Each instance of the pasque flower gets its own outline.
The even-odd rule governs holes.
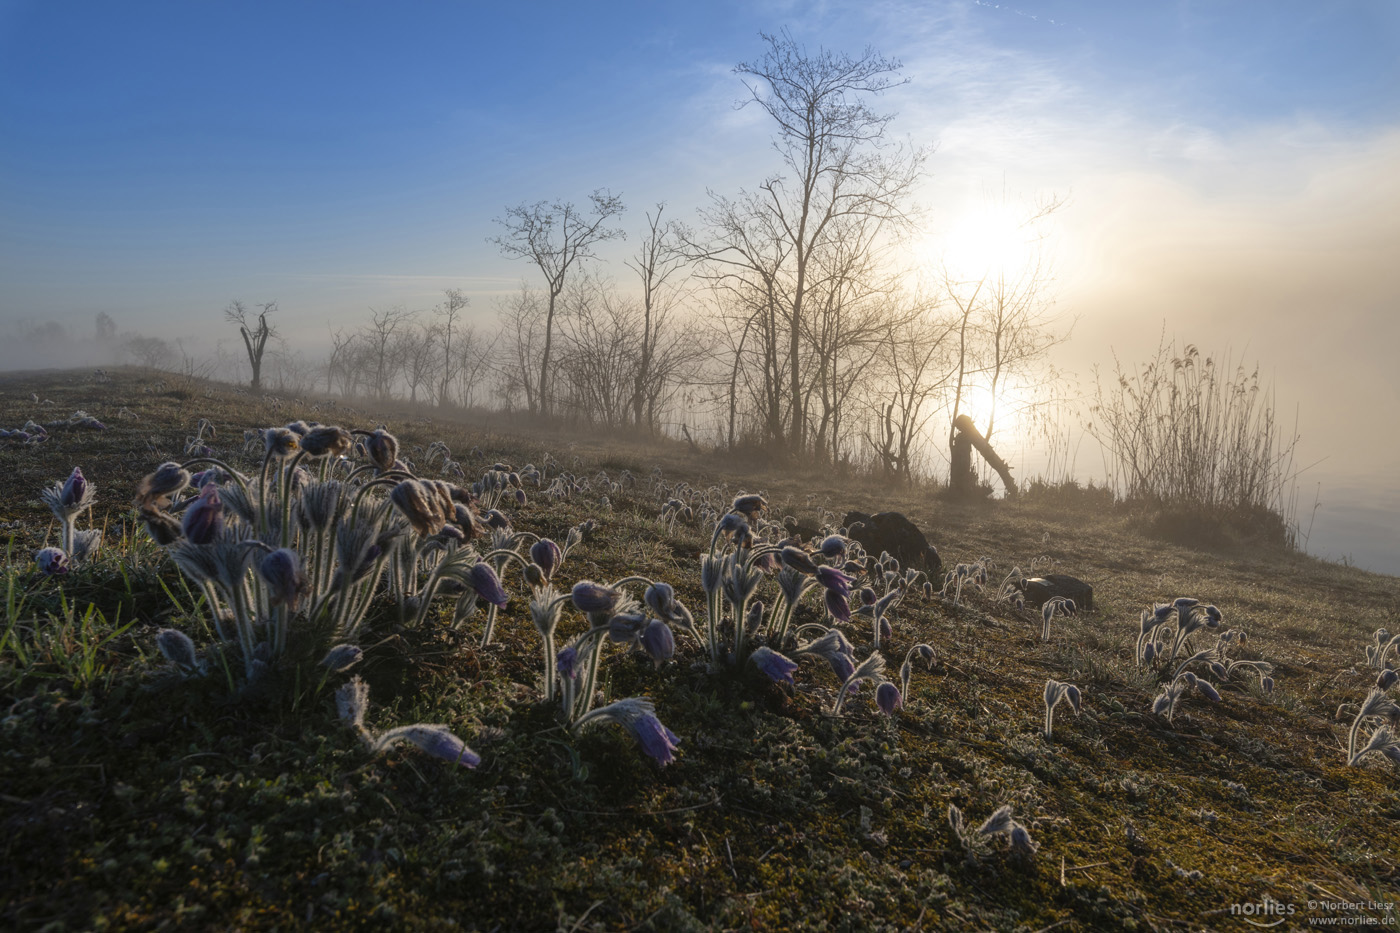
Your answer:
[[[563,558],[561,549],[557,543],[547,538],[541,538],[532,545],[529,552],[532,562],[539,567],[547,581],[552,579],[554,572],[559,568]]]
[[[581,731],[585,726],[598,722],[611,722],[623,726],[640,745],[644,753],[656,760],[662,766],[673,762],[680,739],[656,718],[654,705],[647,698],[635,697],[621,700],[593,710],[579,719],[574,726],[574,731]]]
[[[799,667],[798,663],[766,646],[759,646],[749,657],[762,673],[775,683],[786,683],[794,686],[793,674]]]
[[[223,509],[218,486],[212,483],[203,487],[200,494],[185,511],[181,526],[184,537],[194,544],[208,544],[217,538],[224,525]]]
[[[499,608],[503,608],[508,602],[508,597],[497,574],[489,564],[483,561],[479,561],[470,568],[468,583],[476,592],[481,599]]]

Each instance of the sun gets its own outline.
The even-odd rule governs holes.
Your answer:
[[[1034,244],[1037,238],[1035,231],[1028,228],[1024,218],[1006,206],[982,205],[965,211],[954,218],[941,238],[943,242],[943,260],[949,272],[958,280],[976,280],[1023,267],[1031,259]]]

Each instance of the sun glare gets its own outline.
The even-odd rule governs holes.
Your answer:
[[[1029,261],[1036,236],[1035,231],[1027,228],[1024,219],[1007,207],[983,205],[966,211],[954,220],[942,236],[942,260],[955,278],[962,280],[979,279],[987,275],[1020,268]]]

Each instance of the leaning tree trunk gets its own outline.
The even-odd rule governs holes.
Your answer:
[[[976,428],[970,417],[961,413],[953,422],[958,434],[954,442],[952,480],[954,490],[967,492],[958,485],[967,483],[971,473],[969,444],[977,450],[1002,479],[1008,499],[1017,496],[1017,486],[1011,474],[1011,469]]]

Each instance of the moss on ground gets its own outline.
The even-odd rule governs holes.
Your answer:
[[[1158,540],[1142,518],[1091,495],[1039,490],[1016,503],[949,504],[926,492],[825,475],[746,471],[669,446],[600,445],[583,434],[542,440],[474,428],[471,417],[401,416],[273,399],[123,371],[104,384],[75,373],[0,376],[0,428],[57,419],[84,408],[109,430],[60,429],[42,446],[0,445],[0,521],[14,535],[5,575],[12,588],[0,648],[0,925],[14,929],[666,929],[1089,929],[1246,928],[1229,907],[1273,898],[1297,908],[1297,922],[1328,913],[1308,901],[1400,901],[1400,780],[1385,759],[1345,767],[1346,728],[1370,685],[1361,650],[1376,627],[1400,628],[1397,580],[1259,547],[1192,550]],[[767,493],[776,510],[809,520],[854,508],[901,508],[928,531],[948,562],[989,557],[1003,574],[1014,566],[1072,573],[1095,585],[1095,611],[1055,621],[1044,644],[1038,616],[968,591],[962,603],[909,598],[895,619],[890,674],[913,643],[934,645],[936,661],[916,668],[901,712],[885,718],[862,690],[839,719],[827,715],[837,685],[826,666],[804,660],[795,691],[774,687],[752,669],[708,674],[690,641],[659,671],[640,657],[608,656],[610,696],[647,695],[682,742],[676,763],[657,769],[619,729],[600,728],[573,739],[539,701],[540,650],[516,577],[492,647],[442,628],[403,629],[386,613],[375,615],[360,673],[371,686],[370,723],[446,722],[484,758],[473,772],[403,749],[373,760],[335,717],[331,690],[302,668],[283,670],[258,692],[239,696],[221,675],[176,681],[152,644],[157,628],[182,627],[203,647],[213,636],[176,571],[130,524],[128,501],[140,476],[179,453],[200,417],[216,424],[215,448],[233,457],[246,429],[300,417],[366,428],[385,420],[409,448],[442,439],[476,472],[500,458],[520,465],[547,452],[582,476],[628,469],[643,481],[600,508],[595,495],[555,503],[539,495],[511,514],[518,528],[556,537],[588,517],[599,527],[564,565],[567,582],[642,574],[672,583],[690,607],[703,607],[697,564],[709,528],[663,525],[647,477]],[[1270,696],[1240,675],[1221,686],[1222,703],[1190,697],[1170,724],[1148,711],[1160,679],[1132,662],[1140,608],[1182,594],[1212,602],[1251,637],[1244,656],[1273,662],[1277,687]],[[37,493],[77,464],[99,488],[95,522],[108,530],[103,557],[61,581],[39,578],[28,555],[56,533]],[[953,803],[975,824],[1008,803],[1041,847],[1032,860],[995,850],[970,860],[946,822]],[[1052,742],[1041,734],[1046,678],[1079,684],[1086,700],[1080,717],[1060,709]]]

